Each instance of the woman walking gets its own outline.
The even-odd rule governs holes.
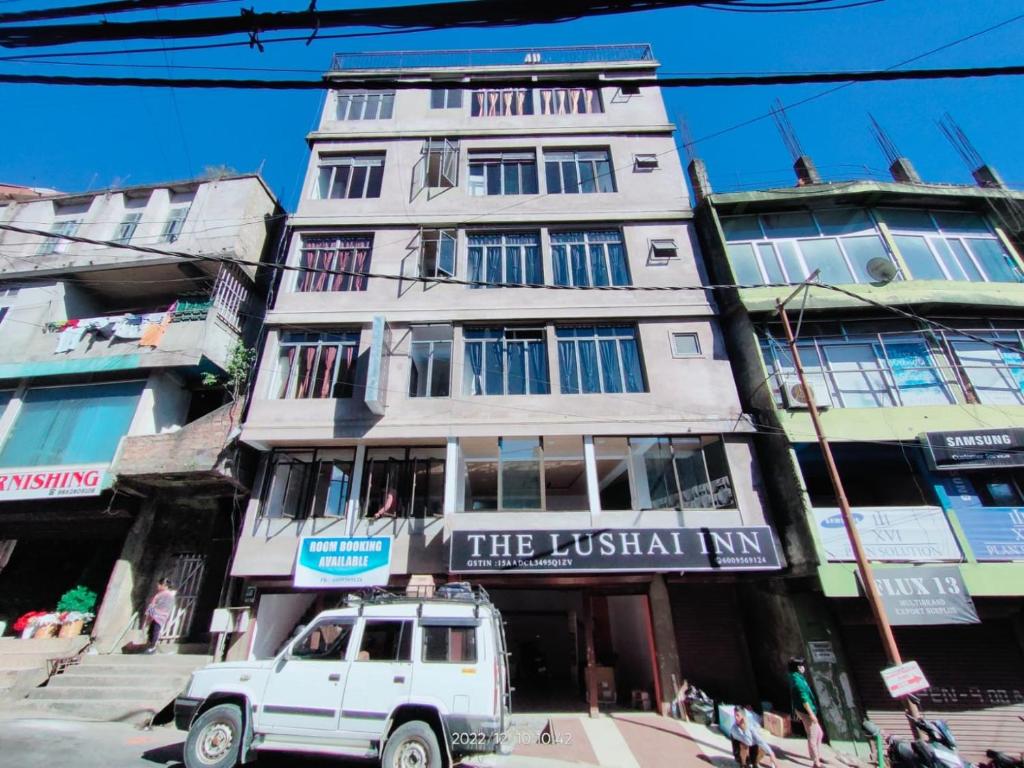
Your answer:
[[[813,692],[805,676],[806,663],[802,657],[791,658],[788,665],[791,702],[793,711],[799,719],[807,736],[809,754],[812,761],[812,768],[823,768],[821,756],[821,746],[823,738],[823,731],[818,719],[818,706]]]

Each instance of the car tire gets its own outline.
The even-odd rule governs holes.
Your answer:
[[[427,723],[420,721],[410,721],[398,727],[387,740],[381,762],[382,768],[443,768],[443,756],[435,733]]]
[[[236,704],[221,704],[206,710],[191,725],[184,746],[184,761],[186,768],[234,768],[237,764],[244,731],[241,710]]]

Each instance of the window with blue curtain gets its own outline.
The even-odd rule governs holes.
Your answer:
[[[144,385],[143,381],[29,389],[25,396],[17,418],[0,453],[0,467],[41,466],[109,462],[113,457],[120,440],[127,432],[134,416]]]
[[[632,284],[621,234],[617,229],[616,230],[551,232],[552,268],[555,285],[582,287],[609,286],[627,286]]]
[[[465,337],[464,393],[468,395],[501,395],[546,394],[550,393],[546,346],[543,329],[527,328],[498,328],[494,329],[466,329]]]
[[[646,392],[636,328],[628,326],[586,326],[582,327],[562,327],[556,329],[561,387],[562,394]]]
[[[471,288],[493,287],[503,283],[521,285],[526,284],[541,285],[544,281],[538,233],[481,233],[469,235],[468,263],[469,280],[475,284]]]

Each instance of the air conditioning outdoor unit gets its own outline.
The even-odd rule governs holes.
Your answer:
[[[809,404],[807,393],[798,378],[783,379],[782,388],[783,405],[788,409],[809,409]],[[820,384],[808,383],[813,392],[814,401],[819,410],[830,408],[833,404],[827,388]]]

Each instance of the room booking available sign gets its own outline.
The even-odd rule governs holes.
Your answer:
[[[391,553],[391,539],[387,537],[305,537],[300,540],[294,575],[294,587],[333,588],[356,588],[370,586],[386,586],[390,575]]]

